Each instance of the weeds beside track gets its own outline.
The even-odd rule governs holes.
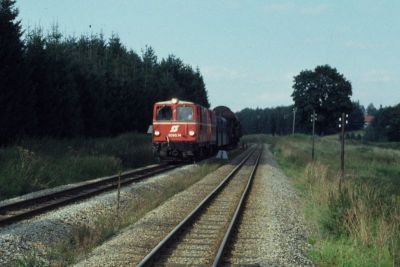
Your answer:
[[[304,211],[313,232],[309,242],[314,246],[309,255],[317,265],[324,266],[400,266],[400,151],[391,149],[385,149],[352,141],[347,142],[346,149],[346,159],[344,183],[339,187],[339,171],[340,149],[337,137],[318,138],[316,145],[316,162],[311,162],[311,146],[310,137],[303,135],[276,137],[264,135],[246,136],[247,141],[253,140],[262,141],[271,145],[280,165],[293,182],[299,191],[304,201]]]
[[[115,137],[105,138],[81,138],[61,140],[49,139],[33,139],[23,140],[11,146],[0,148],[0,200],[6,199],[32,192],[57,186],[82,181],[114,174],[123,171],[155,163],[151,148],[151,136],[143,134],[130,133]]]

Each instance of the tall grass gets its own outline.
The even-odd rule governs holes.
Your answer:
[[[151,140],[149,135],[130,133],[111,138],[99,138],[59,140],[49,139],[36,139],[24,140],[13,146],[0,148],[0,200],[39,190],[64,184],[81,181],[102,176],[113,174],[123,170],[133,168],[154,162],[151,147]]]
[[[341,183],[338,173],[340,160],[340,149],[338,138],[318,138],[316,146],[316,161],[311,161],[311,146],[310,137],[298,135],[293,137],[249,136],[247,141],[263,139],[270,143],[281,167],[290,176],[304,199],[304,211],[313,231],[309,241],[315,245],[309,255],[319,266],[400,266],[400,151],[368,145],[353,141],[346,146],[346,175]]]

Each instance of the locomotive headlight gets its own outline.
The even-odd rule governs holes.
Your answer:
[[[172,98],[172,100],[171,100],[173,104],[177,104],[179,102],[177,98]]]
[[[195,131],[191,130],[190,129],[189,134],[190,136],[194,136],[195,135]]]
[[[154,132],[155,137],[156,136],[160,136],[160,132],[157,130],[155,131]]]

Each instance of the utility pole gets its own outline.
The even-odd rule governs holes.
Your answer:
[[[339,128],[341,128],[341,162],[340,175],[341,179],[340,180],[340,185],[342,181],[344,176],[344,167],[345,141],[345,127],[348,123],[348,114],[342,113],[341,117],[339,119]]]
[[[312,161],[314,161],[315,147],[315,122],[317,119],[317,115],[314,109],[312,116],[311,114],[312,130]]]
[[[297,108],[295,106],[293,109],[293,118],[292,131],[292,135],[294,135],[295,131],[295,121]]]

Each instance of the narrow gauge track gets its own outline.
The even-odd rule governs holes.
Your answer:
[[[0,206],[0,227],[14,223],[31,217],[69,204],[73,202],[94,196],[106,191],[114,189],[118,187],[118,182],[119,176],[121,186],[136,182],[181,166],[180,164],[172,165],[159,164],[154,166],[147,167],[122,173],[119,175],[115,175],[78,184],[75,186],[55,192],[53,192],[36,197],[22,200]]]
[[[189,265],[212,266],[218,266],[225,252],[224,251],[240,214],[246,197],[248,193],[262,153],[262,147],[255,149],[247,156],[241,162],[217,187],[148,254],[143,259],[137,266],[178,266]]]

